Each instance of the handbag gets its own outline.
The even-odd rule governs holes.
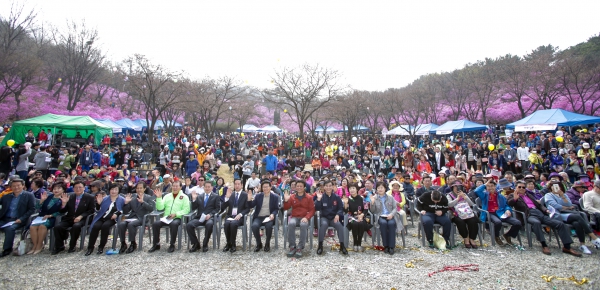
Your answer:
[[[482,158],[481,157],[481,162],[488,162],[488,158],[484,158],[486,157]]]
[[[468,219],[474,217],[474,213],[471,207],[465,202],[461,202],[454,206],[455,213],[456,212],[457,213],[460,219]]]

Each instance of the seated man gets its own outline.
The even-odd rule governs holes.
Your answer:
[[[503,221],[512,225],[509,231],[504,234],[503,236],[508,244],[512,244],[511,238],[516,238],[523,224],[518,219],[513,216],[512,210],[508,204],[507,198],[503,195],[498,193],[496,183],[493,179],[489,179],[487,183],[476,188],[475,192],[481,201],[481,208],[489,212],[491,221],[494,225],[495,242],[500,246],[504,245],[499,235],[503,225],[502,226]],[[485,223],[487,220],[487,212],[480,212],[480,220]]]
[[[448,210],[448,201],[447,197],[439,192],[434,190],[423,194],[416,199],[416,206],[422,216],[422,221],[425,235],[430,248],[434,248],[433,239],[433,229],[434,223],[439,223],[443,229],[443,237],[445,240],[447,245],[450,245],[449,241],[451,229],[451,221],[446,214]]]
[[[220,209],[220,198],[217,193],[213,193],[213,188],[212,183],[206,182],[203,187],[204,193],[198,194],[197,189],[192,189],[192,211],[197,210],[196,215],[186,224],[186,228],[192,247],[188,252],[195,252],[201,248],[195,230],[197,226],[205,226],[205,233],[202,248],[202,252],[208,252],[208,242],[212,234],[215,217],[218,213]]]
[[[64,242],[70,234],[71,240],[70,238],[68,253],[76,252],[76,244],[83,226],[85,226],[86,218],[90,215],[94,214],[96,204],[93,196],[84,192],[85,188],[83,181],[76,181],[73,186],[73,192],[75,193],[68,196],[62,195],[65,197],[62,201],[61,213],[67,213],[61,218],[61,222],[54,227],[55,239],[55,247],[52,252],[52,255],[56,255],[65,249]],[[68,228],[71,228],[68,233],[67,230]]]
[[[242,179],[234,179],[234,185],[233,192],[230,186],[223,201],[221,204],[221,211],[225,211],[227,208],[227,212],[224,223],[224,230],[226,238],[226,244],[222,252],[230,251],[233,254],[236,250],[236,240],[238,227],[243,225],[243,222],[249,212],[249,208],[247,204],[248,198],[248,194],[243,191]]]
[[[253,198],[250,194],[249,196],[248,208],[254,208],[253,220],[251,226],[252,232],[256,240],[257,245],[254,251],[259,252],[263,247],[259,230],[262,225],[264,225],[266,230],[266,242],[264,248],[265,253],[270,251],[270,242],[272,235],[273,227],[277,213],[279,209],[279,197],[271,191],[271,185],[269,181],[263,181],[261,185],[262,191]],[[264,222],[267,217],[271,220]]]
[[[592,220],[595,221],[595,230],[598,231],[600,230],[600,180],[596,180],[594,183],[594,187],[593,190],[583,193],[583,207],[585,211],[589,214]]]
[[[551,254],[550,250],[546,244],[544,232],[542,228],[542,224],[556,229],[563,244],[562,252],[575,256],[580,257],[583,255],[570,247],[573,241],[569,230],[560,219],[560,214],[556,214],[556,218],[552,218],[548,215],[550,210],[538,203],[531,193],[528,193],[525,188],[525,183],[522,181],[518,181],[515,192],[508,196],[508,204],[518,211],[525,213],[525,217],[530,224],[532,229],[543,248],[543,253],[547,255]]]
[[[128,215],[126,219],[118,223],[118,231],[121,242],[121,248],[119,252],[120,254],[125,253],[131,253],[135,251],[137,247],[136,240],[137,228],[143,224],[143,219],[145,215],[151,213],[155,207],[155,202],[151,196],[145,194],[147,186],[143,181],[136,184],[135,189],[135,195],[127,194],[125,198],[125,203],[123,207],[123,214]],[[126,232],[128,232],[130,244],[129,249],[127,246],[125,236]]]
[[[29,219],[35,210],[34,202],[35,198],[33,194],[24,190],[25,185],[25,181],[16,177],[10,182],[11,194],[4,195],[0,200],[0,228],[5,233],[3,250],[0,257],[3,257],[11,254],[13,250],[13,244],[16,230],[24,227],[28,225]],[[10,226],[2,227],[9,223],[13,223]]]
[[[324,185],[325,195],[320,191],[316,191],[316,200],[314,201],[315,211],[320,211],[320,224],[318,236],[318,245],[317,254],[319,255],[323,254],[323,242],[325,237],[325,233],[328,227],[333,227],[337,230],[340,247],[339,251],[345,255],[348,254],[344,244],[344,232],[342,223],[339,222],[340,216],[344,215],[343,208],[344,208],[342,200],[338,195],[334,193],[334,188],[331,181],[327,181]],[[347,196],[343,198],[347,200]]]
[[[288,210],[292,207],[292,212],[288,224],[288,238],[290,245],[289,251],[287,254],[288,257],[294,257],[298,258],[302,257],[302,253],[307,237],[307,230],[309,226],[309,222],[315,212],[314,202],[312,196],[305,193],[306,183],[304,180],[297,180],[295,186],[296,194],[290,195],[289,191],[284,192],[284,210]],[[297,248],[296,245],[295,229],[297,224],[300,224],[300,240]]]
[[[157,211],[163,211],[163,217],[167,219],[168,223],[163,221],[162,219],[157,220],[152,224],[153,236],[153,245],[149,251],[151,253],[160,249],[160,228],[168,225],[170,229],[170,245],[168,249],[169,254],[175,250],[175,243],[182,216],[188,214],[190,211],[190,206],[189,197],[181,191],[181,181],[176,181],[171,184],[172,192],[162,197],[163,193],[161,189],[155,189],[154,193],[156,197],[156,207]]]

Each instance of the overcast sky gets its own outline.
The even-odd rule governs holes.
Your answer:
[[[39,20],[63,27],[67,19],[80,21],[84,18],[88,25],[98,29],[102,46],[112,61],[119,61],[132,54],[139,53],[173,70],[184,70],[193,78],[232,76],[247,84],[261,88],[268,87],[274,71],[284,66],[296,66],[304,63],[317,64],[337,70],[343,74],[343,82],[356,89],[377,90],[405,86],[423,74],[453,70],[486,57],[495,57],[509,53],[523,55],[541,45],[552,44],[563,49],[581,42],[600,32],[600,1],[409,1],[281,1],[238,0],[234,1],[134,1],[28,0],[26,5],[39,10]],[[1,0],[0,14],[6,18],[11,3],[7,0]]]

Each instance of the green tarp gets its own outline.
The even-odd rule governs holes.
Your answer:
[[[63,138],[74,138],[78,131],[83,138],[87,139],[90,134],[94,134],[96,146],[100,144],[104,135],[112,136],[112,128],[105,125],[95,120],[88,116],[69,116],[61,115],[48,114],[24,120],[17,121],[13,123],[12,127],[0,144],[0,146],[4,146],[8,140],[14,140],[16,144],[21,144],[25,143],[25,136],[30,129],[36,138],[41,129],[46,130],[50,129],[55,137],[58,130],[62,130]]]

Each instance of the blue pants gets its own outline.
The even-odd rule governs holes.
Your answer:
[[[381,233],[382,239],[382,243],[385,248],[395,248],[395,242],[397,225],[396,224],[395,219],[391,218],[393,219],[388,220],[384,217],[380,217],[378,222]]]
[[[82,166],[82,171],[86,171],[86,172],[90,170],[90,165],[83,165],[82,163],[81,168]]]
[[[0,231],[3,231],[5,234],[3,249],[4,250],[12,250],[14,241],[15,235],[16,230],[22,228],[25,224],[26,223],[22,222],[20,223],[15,223],[10,226],[4,228],[0,228]],[[12,221],[12,220],[8,218],[4,218],[4,219],[0,221],[0,227],[1,227],[7,223]]]
[[[425,234],[427,241],[431,243],[433,242],[433,233],[434,223],[437,223],[441,225],[443,229],[443,238],[447,241],[449,241],[451,229],[451,221],[448,216],[444,214],[438,217],[435,213],[427,213],[422,216],[422,220]]]

